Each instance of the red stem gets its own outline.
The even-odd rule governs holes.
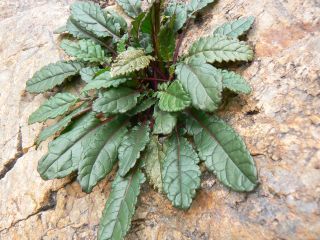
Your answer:
[[[185,37],[188,26],[190,23],[191,19],[189,19],[186,24],[184,28],[182,33],[179,36],[178,42],[175,50],[173,60],[173,64],[176,64],[179,54],[180,50],[184,37]]]

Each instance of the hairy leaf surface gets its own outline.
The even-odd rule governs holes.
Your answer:
[[[72,127],[69,131],[63,134],[50,143],[49,146],[48,154],[43,157],[39,162],[38,167],[38,171],[43,179],[48,180],[46,179],[62,178],[66,176],[76,170],[83,151],[82,142],[87,139],[92,137],[93,133],[99,129],[98,126],[100,121],[96,118],[94,113],[90,113],[82,117],[76,121],[71,125]]]
[[[192,101],[192,105],[197,108],[202,110],[211,112],[217,109],[219,105],[221,100],[222,84],[222,77],[220,71],[208,64],[197,61],[191,61],[188,63],[181,63],[176,67],[176,71],[177,77],[181,82],[184,88],[188,92],[191,97]]]
[[[107,60],[106,59],[105,52],[100,45],[94,43],[93,40],[87,39],[83,39],[77,42],[72,41],[65,39],[64,39],[61,44],[61,48],[70,56],[75,57],[77,60],[82,61],[86,61],[96,63],[102,63]]]
[[[145,165],[145,171],[150,182],[159,192],[163,192],[162,181],[162,177],[161,173],[162,167],[162,163],[165,156],[162,145],[158,142],[158,137],[154,136],[153,136],[150,141],[142,158],[142,161]]]
[[[214,116],[209,117],[209,116],[202,112],[196,111],[190,111],[189,114],[190,118],[187,123],[187,131],[194,136],[194,140],[200,157],[205,163],[209,170],[213,171],[222,183],[236,191],[250,191],[254,189],[257,184],[257,173],[254,162],[244,143],[238,134],[222,120]]]
[[[145,176],[140,170],[136,170],[131,174],[124,178],[123,178],[118,174],[113,182],[111,191],[101,218],[100,223],[98,234],[98,240],[116,240],[123,239],[129,230],[131,224],[131,220],[134,214],[135,210],[135,206],[137,202],[137,198],[140,192],[141,184],[145,182]]]
[[[146,56],[143,50],[131,49],[126,51],[119,54],[115,62],[112,64],[111,75],[115,77],[116,76],[123,75],[137,71],[138,71],[147,67],[154,58],[151,56]]]
[[[141,5],[141,1],[139,0],[116,0],[116,1],[130,17],[135,18],[142,12]]]
[[[54,63],[43,67],[33,75],[33,77],[27,81],[26,86],[26,90],[31,93],[41,93],[50,90],[54,87],[63,83],[66,78],[79,74],[80,69],[84,66],[80,63],[76,62],[69,62],[59,61],[61,62]]]
[[[203,37],[198,40],[194,43],[192,45],[189,51],[187,58],[188,61],[193,58],[194,59],[201,59],[202,62],[207,62],[211,63],[218,62],[241,61],[249,61],[253,59],[253,51],[247,44],[236,39],[225,36],[219,35],[212,35],[214,36]]]
[[[154,116],[153,114],[155,121],[153,131],[154,134],[162,134],[166,135],[171,133],[176,125],[177,121],[177,115],[173,113],[161,111],[157,106],[154,111]]]
[[[83,153],[80,160],[79,165],[79,170],[78,177],[80,184],[85,192],[91,192],[93,187],[109,173],[112,169],[117,158],[118,154],[118,148],[123,138],[127,131],[126,126],[128,122],[127,118],[123,116],[120,116],[100,127],[98,131],[93,134],[91,138],[89,138],[82,142]]]
[[[246,18],[241,18],[231,22],[226,23],[217,28],[214,32],[214,34],[224,35],[237,38],[245,34],[251,27],[254,21],[254,17],[251,16]]]
[[[111,89],[103,93],[103,95],[96,100],[93,104],[93,110],[97,112],[101,112],[111,114],[124,113],[136,106],[139,93],[135,90],[128,88],[124,87],[120,87],[115,89]]]
[[[183,209],[187,209],[189,208],[196,193],[196,189],[200,188],[200,177],[201,173],[198,165],[199,159],[196,153],[193,149],[191,144],[187,140],[181,136],[175,133],[169,140],[167,144],[168,148],[163,163],[162,175],[163,187],[164,191],[169,199],[175,207]]]
[[[228,89],[234,92],[239,93],[248,94],[251,92],[251,88],[250,86],[242,76],[233,72],[224,70],[222,72],[221,70],[223,81],[223,87]]]
[[[62,115],[68,111],[70,107],[74,105],[77,101],[78,99],[79,98],[69,93],[57,93],[57,94],[49,99],[40,106],[41,107],[29,116],[28,123],[31,124],[37,122],[42,122],[48,119],[53,119],[57,117],[58,116]]]
[[[165,91],[159,91],[157,95],[159,98],[159,108],[163,111],[171,112],[175,112],[180,111],[190,106],[191,102],[190,96],[189,96],[183,88],[181,83],[177,80],[172,83],[169,86]]]
[[[146,146],[146,145],[150,140],[150,130],[149,126],[146,122],[145,124],[138,125],[133,128],[125,137],[122,142],[118,150],[119,154],[119,171],[118,169],[119,175],[124,177],[130,170],[130,169],[134,167],[137,161],[140,157],[140,152],[144,150]]]

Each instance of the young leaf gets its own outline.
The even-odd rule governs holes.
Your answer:
[[[191,0],[187,5],[188,16],[190,16],[196,12],[199,11],[205,7],[209,4],[214,2],[216,0]]]
[[[254,189],[257,184],[257,173],[254,162],[244,143],[238,134],[222,120],[214,116],[209,117],[209,116],[202,112],[196,111],[190,111],[189,114],[190,117],[187,121],[187,131],[194,136],[194,141],[199,152],[199,156],[205,163],[209,170],[213,171],[222,183],[236,191],[250,191]]]
[[[77,169],[79,161],[81,157],[83,151],[83,147],[82,143],[86,138],[91,138],[94,132],[100,129],[96,127],[99,125],[100,121],[96,118],[94,113],[90,113],[82,117],[76,121],[71,125],[71,129],[57,138],[49,144],[48,154],[43,157],[39,162],[38,167],[38,171],[43,179],[47,180],[57,178],[62,178],[68,175]]]
[[[118,173],[119,171],[120,176],[124,177],[130,170],[130,169],[134,167],[137,161],[140,157],[140,152],[144,150],[146,145],[150,140],[150,131],[149,124],[146,123],[141,125],[136,126],[126,135],[121,144],[118,150],[119,156],[119,168]]]
[[[59,93],[52,97],[42,104],[38,110],[31,114],[28,120],[28,124],[32,124],[36,122],[42,122],[48,119],[53,119],[57,117],[58,116],[62,115],[69,110],[69,108],[75,104],[77,102],[78,98],[75,96],[69,93]]]
[[[161,173],[162,167],[162,163],[165,156],[162,146],[159,142],[157,137],[153,136],[150,141],[150,142],[147,146],[145,153],[142,158],[142,161],[145,165],[145,171],[150,182],[160,193],[163,189],[162,184],[162,177]]]
[[[190,207],[192,200],[196,193],[196,189],[200,188],[200,177],[201,173],[198,165],[199,159],[196,153],[193,149],[191,144],[184,138],[177,133],[170,138],[168,142],[168,148],[163,163],[162,175],[163,187],[164,191],[167,195],[169,199],[175,207],[183,209],[187,209]]]
[[[101,69],[97,67],[85,67],[87,68],[82,68],[80,71],[80,75],[82,80],[88,83],[94,79],[96,75]]]
[[[56,63],[45,66],[35,73],[32,78],[27,81],[26,86],[26,90],[31,93],[41,93],[50,90],[54,87],[63,83],[65,79],[72,76],[77,75],[83,66],[81,63],[75,62],[66,62],[62,61]]]
[[[218,62],[241,61],[251,61],[253,58],[253,50],[246,44],[236,39],[231,38],[226,36],[217,35],[210,36],[201,38],[194,43],[193,44],[190,49],[186,60],[195,59],[195,58],[199,59],[203,62],[208,62],[211,63]]]
[[[142,12],[141,5],[141,1],[139,0],[116,0],[116,1],[130,17],[135,18]]]
[[[61,120],[54,124],[42,130],[37,139],[36,144],[38,145],[43,141],[44,141],[51,136],[59,132],[60,132],[71,123],[73,117],[74,117],[81,112],[87,108],[88,104],[84,103],[78,108],[66,116]]]
[[[228,36],[236,38],[241,36],[245,34],[251,27],[254,21],[254,17],[251,16],[246,18],[241,18],[231,22],[226,23],[217,28],[213,33],[214,34],[216,34]]]
[[[106,88],[113,87],[117,87],[121,84],[129,80],[129,78],[125,77],[111,77],[111,75],[109,71],[105,71],[97,76],[85,86],[82,90],[82,92],[94,89]]]
[[[93,187],[111,171],[116,160],[118,155],[118,148],[123,138],[127,131],[126,126],[128,122],[126,117],[120,116],[102,126],[92,137],[85,140],[82,145],[83,149],[83,153],[80,160],[79,165],[79,170],[78,177],[80,184],[85,192],[91,192]]]
[[[114,24],[116,19],[102,10],[99,5],[92,2],[77,2],[72,5],[71,10],[72,18],[78,22],[80,26],[82,26],[95,35],[99,37],[112,37],[116,40],[118,40],[120,36],[119,29],[120,23]]]
[[[155,122],[153,130],[153,134],[162,134],[166,135],[171,133],[176,125],[177,121],[177,115],[172,113],[166,112],[160,110],[156,107],[154,111],[154,116]]]
[[[93,110],[97,112],[101,112],[111,114],[124,113],[136,106],[139,93],[136,91],[132,89],[124,87],[120,87],[115,89],[111,89],[103,93],[103,95],[96,100],[93,104]]]
[[[82,61],[86,61],[94,63],[104,63],[106,60],[105,52],[100,45],[94,43],[92,40],[88,39],[83,39],[77,42],[69,41],[71,40],[64,39],[61,44],[61,48],[70,56],[75,57],[77,60]]]
[[[146,56],[143,50],[131,49],[128,50],[119,54],[116,60],[112,65],[111,74],[113,77],[121,75],[124,75],[133,72],[138,71],[147,67],[154,58],[151,56]]]
[[[171,112],[175,112],[180,111],[190,106],[191,102],[190,97],[183,88],[181,84],[178,80],[177,80],[172,83],[169,86],[165,91],[159,91],[157,94],[160,100],[159,101],[159,108],[163,111]]]
[[[165,15],[171,17],[175,16],[174,31],[176,32],[180,30],[183,26],[187,20],[187,9],[186,5],[182,3],[170,2],[165,10]]]
[[[224,70],[222,71],[221,71],[223,82],[223,88],[226,88],[232,91],[237,93],[250,94],[251,90],[251,89],[250,85],[247,84],[244,78],[240,75],[229,71]]]
[[[197,108],[202,110],[211,112],[217,109],[219,105],[221,100],[222,84],[222,77],[220,71],[208,64],[193,60],[188,63],[181,63],[176,67],[176,71],[177,77],[181,82],[183,86],[190,95],[192,100],[192,105]]]
[[[159,44],[160,54],[163,60],[166,61],[172,61],[173,57],[173,52],[174,54],[175,48],[176,36],[174,26],[175,28],[175,21],[176,19],[175,14],[166,25],[160,30],[158,38],[159,40]]]
[[[133,217],[135,210],[135,206],[137,202],[137,198],[140,192],[140,188],[141,184],[145,182],[145,176],[140,170],[136,170],[131,174],[124,178],[123,178],[118,174],[113,182],[111,191],[101,218],[100,223],[98,234],[98,240],[118,240],[123,239],[129,230],[131,225],[131,218]]]

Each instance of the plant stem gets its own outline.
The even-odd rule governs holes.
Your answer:
[[[185,37],[188,26],[190,23],[191,19],[189,19],[186,24],[182,32],[179,36],[178,42],[174,53],[173,64],[176,64],[178,57],[179,53],[184,37]]]
[[[149,78],[144,78],[140,80],[154,81],[158,81],[165,82],[168,80],[166,79],[162,79],[153,77],[151,78],[147,77]]]

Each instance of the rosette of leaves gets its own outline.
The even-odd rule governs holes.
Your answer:
[[[186,4],[171,2],[152,1],[146,11],[142,11],[140,0],[116,0],[131,20],[131,23],[115,11],[100,8],[97,4],[90,2],[75,2],[71,8],[71,14],[65,26],[57,30],[65,38],[61,43],[61,48],[70,56],[68,61],[61,61],[47,65],[38,71],[27,83],[26,89],[31,93],[42,93],[48,91],[56,93],[28,118],[30,124],[58,118],[58,121],[41,132],[37,140],[37,145],[51,137],[47,154],[39,161],[38,170],[43,179],[63,178],[72,173],[77,173],[79,183],[84,191],[88,193],[115,168],[117,173],[103,213],[98,234],[98,239],[123,239],[128,232],[141,186],[147,177],[151,184],[167,197],[176,208],[188,209],[200,186],[201,172],[199,166],[201,162],[227,187],[236,191],[252,191],[257,184],[257,173],[254,162],[242,139],[230,126],[215,114],[222,102],[223,91],[227,89],[240,94],[248,94],[252,89],[238,73],[219,68],[233,62],[247,62],[253,60],[253,51],[249,45],[238,39],[249,30],[253,22],[253,17],[243,18],[222,25],[206,36],[194,41],[186,52],[179,57],[182,41],[188,28],[197,12],[210,5],[214,0],[192,0]],[[65,85],[78,84],[78,94],[67,92]]]

